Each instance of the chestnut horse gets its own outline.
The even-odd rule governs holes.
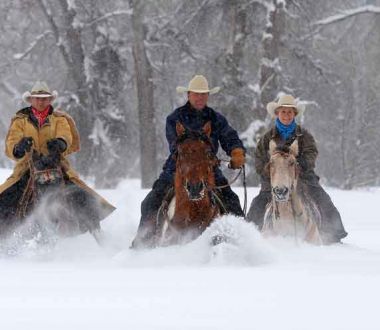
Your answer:
[[[262,231],[264,235],[272,234],[277,235],[294,237],[296,240],[300,239],[307,242],[315,244],[322,244],[321,237],[319,231],[321,220],[321,214],[316,204],[307,196],[306,187],[302,184],[298,184],[299,171],[299,167],[296,160],[298,153],[298,140],[293,141],[290,147],[278,145],[271,139],[269,147],[270,160],[267,166],[270,173],[272,199],[271,203],[267,206]]]
[[[201,132],[189,131],[181,124],[177,122],[176,129],[178,138],[177,140],[176,169],[174,186],[175,196],[172,201],[167,214],[158,226],[156,236],[158,240],[157,245],[165,246],[191,240],[197,238],[209,225],[215,217],[219,215],[220,211],[218,203],[218,199],[214,191],[215,186],[214,169],[218,164],[218,160],[213,152],[210,140],[211,128],[211,123],[207,122],[204,126]]]

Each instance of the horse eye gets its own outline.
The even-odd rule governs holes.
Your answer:
[[[295,163],[295,161],[291,160],[289,163],[290,166],[293,166]]]

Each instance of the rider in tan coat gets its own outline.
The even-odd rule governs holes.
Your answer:
[[[79,151],[80,147],[79,135],[73,119],[66,113],[60,110],[55,110],[51,104],[57,96],[57,92],[51,92],[46,84],[42,82],[37,82],[30,92],[25,92],[22,99],[32,105],[18,111],[12,119],[6,139],[6,155],[16,162],[13,173],[0,187],[0,234],[4,234],[32,211],[33,189],[34,185],[33,178],[35,171],[44,175],[52,175],[54,169],[59,169],[66,188],[70,188],[70,194],[66,192],[65,207],[71,208],[72,218],[76,218],[79,230],[71,230],[72,234],[88,231],[94,232],[100,229],[99,222],[111,213],[115,208],[84,183],[72,168],[66,156]]]

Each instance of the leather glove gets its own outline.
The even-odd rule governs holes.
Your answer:
[[[55,154],[64,152],[66,150],[67,146],[66,142],[63,139],[59,138],[55,138],[50,140],[47,142],[47,148],[49,152],[49,154]]]
[[[307,162],[305,158],[301,156],[298,156],[297,159],[297,161],[300,167],[303,171],[307,171],[308,166]]]
[[[243,149],[241,148],[236,148],[231,151],[231,155],[230,166],[232,169],[237,169],[243,166],[245,162],[245,153]]]
[[[30,151],[33,143],[33,138],[31,137],[23,137],[15,146],[13,152],[14,157],[17,158],[22,158],[25,154],[25,153]]]

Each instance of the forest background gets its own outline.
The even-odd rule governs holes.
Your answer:
[[[0,93],[1,101],[0,140],[2,149],[11,118],[17,110],[25,106],[20,98],[23,92],[29,90],[36,80],[45,80],[59,95],[55,105],[65,110],[75,118],[81,135],[83,149],[71,159],[75,168],[84,176],[93,180],[97,188],[113,188],[123,178],[141,178],[142,187],[149,187],[157,176],[168,154],[165,132],[165,119],[168,114],[186,101],[186,95],[177,95],[175,89],[179,85],[186,86],[194,74],[205,74],[211,86],[222,86],[221,93],[211,96],[209,105],[224,114],[243,140],[248,152],[247,174],[249,185],[257,185],[258,181],[254,173],[253,154],[258,137],[271,125],[264,106],[282,93],[293,94],[306,104],[307,109],[300,121],[316,138],[319,150],[317,169],[323,184],[348,189],[365,186],[380,185],[380,46],[380,0],[235,0],[128,0],[101,1],[97,0],[3,0],[0,4]],[[12,162],[0,153],[0,167],[13,167]]]

